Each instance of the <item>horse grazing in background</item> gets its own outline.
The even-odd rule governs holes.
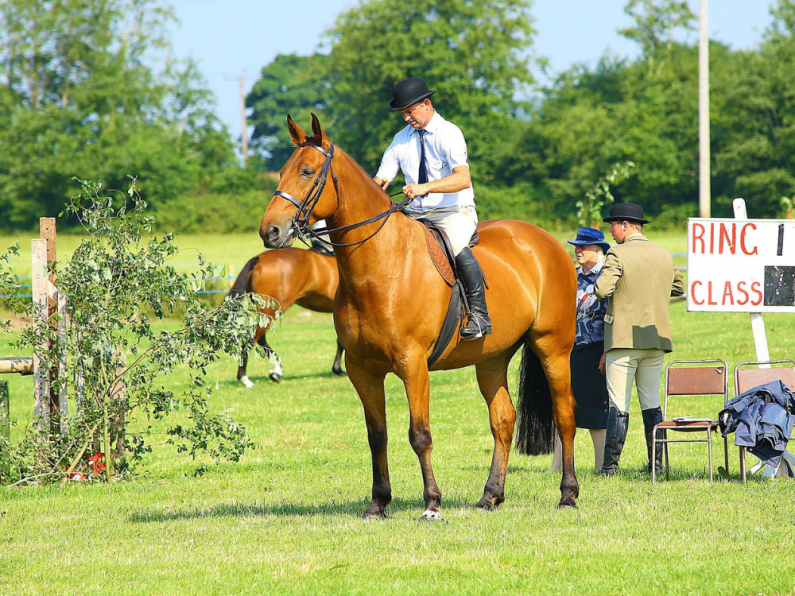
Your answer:
[[[292,248],[279,251],[266,251],[248,261],[239,274],[228,294],[233,297],[245,293],[252,292],[273,298],[278,302],[281,311],[286,312],[294,303],[316,312],[332,312],[338,281],[337,265],[334,256],[321,255],[313,250]],[[268,345],[266,335],[269,328],[259,327],[253,341],[264,348],[272,367],[268,378],[279,383],[282,373],[281,360],[274,350]],[[236,378],[249,388],[254,386],[247,376],[248,351],[245,350]],[[346,376],[340,365],[343,349],[337,340],[337,351],[332,368],[333,373],[340,376]],[[266,313],[273,316],[275,309],[266,309]]]
[[[520,400],[519,449],[532,454],[548,453],[552,448],[553,417],[563,444],[563,469],[559,507],[575,507],[579,489],[573,465],[574,413],[575,403],[570,386],[569,360],[575,333],[576,274],[567,252],[553,236],[529,223],[508,220],[483,222],[478,227],[480,242],[473,250],[488,282],[486,298],[494,332],[474,341],[461,342],[458,333],[429,369],[428,358],[435,345],[452,292],[430,261],[424,226],[402,214],[384,191],[348,155],[333,145],[313,114],[313,136],[309,136],[288,116],[288,127],[296,150],[281,170],[280,183],[264,213],[259,233],[267,247],[280,248],[290,245],[297,233],[306,232],[313,222],[324,217],[336,255],[340,279],[334,307],[334,319],[338,337],[346,351],[346,369],[363,405],[373,469],[372,500],[363,517],[383,518],[392,496],[388,466],[384,379],[389,372],[403,380],[410,412],[409,441],[419,460],[424,486],[424,520],[440,519],[441,494],[431,465],[432,439],[429,418],[430,370],[448,370],[474,365],[479,388],[487,404],[494,448],[489,475],[477,507],[488,511],[503,502],[508,460],[513,438],[516,413],[509,394],[507,374],[511,357],[524,346],[519,391]]]

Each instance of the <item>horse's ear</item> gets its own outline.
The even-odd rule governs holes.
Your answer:
[[[294,122],[289,114],[287,117],[287,122],[293,144],[300,147],[300,146],[304,145],[307,136],[305,132]]]
[[[322,128],[316,115],[312,112],[312,128],[314,135],[316,139],[327,152],[330,147],[330,142],[327,135],[324,132]]]

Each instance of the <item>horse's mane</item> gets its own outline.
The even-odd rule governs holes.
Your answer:
[[[368,180],[371,185],[377,189],[384,195],[390,198],[384,189],[379,186],[357,161],[353,158],[338,145],[335,142],[335,151],[343,154],[358,170],[362,176]],[[296,147],[312,146],[322,148],[322,143],[313,135],[306,136],[304,143],[301,145],[296,145]]]

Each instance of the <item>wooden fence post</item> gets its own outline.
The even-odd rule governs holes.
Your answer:
[[[50,273],[47,286],[48,305],[47,312],[48,321],[53,321],[58,315],[58,338],[56,350],[52,350],[53,345],[48,346],[48,350],[54,355],[51,359],[48,374],[49,389],[48,393],[49,407],[51,414],[52,433],[60,432],[65,435],[68,431],[68,407],[67,397],[65,340],[66,336],[66,297],[58,290],[56,285],[57,237],[56,219],[44,217],[40,219],[40,238],[46,241],[46,259]]]
[[[7,381],[0,381],[0,435],[7,440],[10,440],[10,415],[9,390]],[[10,473],[10,466],[9,461],[1,465],[0,463],[2,472],[7,475]]]
[[[31,243],[32,263],[32,300],[38,307],[35,316],[47,322],[48,316],[47,277],[46,273],[47,259],[47,240],[33,239]],[[49,396],[50,392],[49,371],[42,368],[41,358],[34,353],[34,413],[36,429],[40,432],[49,432],[50,412],[50,403]]]

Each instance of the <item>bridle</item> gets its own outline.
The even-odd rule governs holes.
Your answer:
[[[299,147],[312,147],[325,156],[325,161],[304,199],[300,201],[285,191],[276,190],[273,195],[284,199],[296,206],[297,211],[290,225],[290,231],[285,235],[280,247],[282,247],[294,236],[308,245],[305,235],[336,247],[347,247],[359,245],[374,237],[385,225],[391,214],[406,207],[413,199],[408,198],[400,203],[396,203],[391,199],[402,191],[390,195],[391,206],[388,210],[361,222],[337,228],[327,228],[319,231],[313,230],[309,227],[309,219],[325,188],[330,172],[336,193],[339,200],[339,186],[337,177],[332,168],[332,160],[334,153],[334,144],[330,143],[328,152],[316,144],[306,142]],[[375,222],[381,219],[385,221],[370,235],[362,240],[349,243],[335,243],[328,239],[321,239],[321,236],[328,236],[332,233],[349,231]]]

